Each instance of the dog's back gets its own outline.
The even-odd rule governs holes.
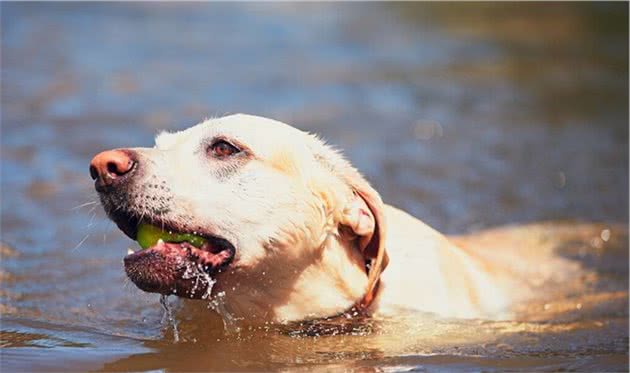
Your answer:
[[[435,313],[441,316],[452,317],[501,319],[515,316],[531,300],[544,301],[560,292],[583,291],[585,277],[594,276],[593,271],[579,258],[601,255],[611,237],[627,242],[627,234],[622,227],[596,224],[545,223],[497,228],[467,235],[447,237],[405,212],[387,205],[386,213],[390,232],[387,244],[390,260],[388,270],[383,273],[383,287],[387,289],[380,298],[379,311],[386,314],[396,312],[400,307]]]

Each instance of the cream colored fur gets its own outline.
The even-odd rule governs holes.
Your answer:
[[[214,293],[224,292],[225,309],[234,317],[253,322],[285,322],[337,315],[351,308],[365,293],[367,278],[361,249],[373,233],[375,214],[357,205],[356,192],[372,188],[341,155],[314,136],[277,121],[260,117],[238,114],[206,121],[184,131],[159,134],[154,148],[136,148],[145,165],[143,176],[147,182],[163,180],[170,190],[154,192],[159,199],[168,200],[170,209],[161,218],[194,224],[231,241],[236,247],[236,259],[225,271],[217,275]],[[404,309],[430,312],[449,317],[501,317],[509,304],[505,286],[499,286],[483,264],[450,242],[446,237],[405,212],[388,205],[381,205],[387,231],[385,245],[390,262],[383,272],[377,298],[368,310],[375,314],[395,314]],[[206,153],[209,143],[218,136],[246,147],[248,154],[237,161],[211,159]]]

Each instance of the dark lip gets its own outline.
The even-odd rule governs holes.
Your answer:
[[[125,211],[118,210],[108,214],[110,219],[116,224],[121,231],[131,239],[135,241],[137,237],[137,233],[138,227],[141,221],[135,214],[125,212]]]
[[[110,218],[126,236],[135,241],[137,237],[138,226],[142,223],[150,224],[159,227],[163,230],[181,233],[189,233],[196,232],[195,234],[202,237],[214,243],[214,247],[221,248],[231,247],[235,250],[235,245],[225,238],[210,233],[198,228],[194,229],[179,225],[167,220],[157,218],[150,216],[144,216],[141,218],[134,214],[125,211],[119,210],[109,214]]]
[[[119,209],[115,214],[109,216],[125,234],[133,240],[137,238],[138,225],[142,223],[152,224],[166,230],[176,232],[192,232],[206,239],[205,243],[199,247],[194,246],[188,242],[163,242],[159,241],[153,246],[126,255],[123,260],[125,271],[129,279],[140,289],[147,292],[169,295],[173,294],[181,297],[193,299],[207,299],[211,294],[214,276],[222,271],[234,261],[236,250],[235,246],[228,240],[193,226],[184,226],[150,216],[146,217],[127,213]]]

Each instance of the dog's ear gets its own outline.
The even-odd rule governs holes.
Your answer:
[[[376,219],[364,198],[360,196],[358,192],[353,189],[351,198],[343,210],[340,222],[339,231],[342,236],[351,240],[356,239],[358,242],[358,247],[362,252],[367,249],[374,233],[376,226]]]
[[[380,196],[358,172],[350,166],[346,168],[343,177],[352,190],[353,196],[345,208],[340,223],[339,230],[342,235],[352,235],[356,236],[358,247],[366,261],[369,269],[368,287],[365,296],[358,305],[360,308],[367,307],[374,298],[380,275],[389,262],[385,247],[386,231],[386,223],[384,215],[384,205]]]
[[[385,247],[386,233],[386,223],[384,215],[384,205],[379,194],[370,185],[360,173],[338,152],[324,144],[321,140],[313,136],[309,145],[313,153],[315,160],[329,172],[336,176],[352,193],[349,199],[349,192],[336,203],[346,203],[337,219],[339,233],[343,236],[356,241],[358,249],[362,254],[368,269],[368,283],[365,295],[355,306],[360,309],[367,308],[375,296],[381,273],[388,264],[388,258]]]

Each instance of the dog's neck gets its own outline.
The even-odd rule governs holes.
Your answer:
[[[234,318],[253,323],[272,322],[287,322],[328,317],[337,315],[350,309],[364,296],[368,280],[364,260],[354,243],[331,233],[321,246],[310,254],[291,263],[291,267],[286,261],[276,258],[271,258],[254,270],[234,271],[218,278],[216,292],[225,292],[225,308]],[[292,248],[283,248],[280,252]]]

